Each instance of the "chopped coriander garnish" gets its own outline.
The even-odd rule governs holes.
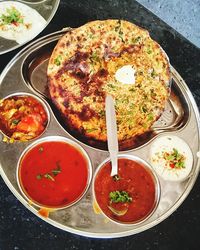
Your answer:
[[[100,117],[105,117],[105,111],[104,110],[100,110],[98,114],[99,114]]]
[[[122,41],[123,42],[124,42],[123,35],[124,34],[121,28],[121,20],[118,20],[117,23],[117,25],[116,25],[114,30],[116,30],[114,31],[118,33],[120,38]]]
[[[156,75],[156,73],[154,69],[153,70],[151,73],[151,76],[154,78]]]
[[[50,180],[55,181],[55,179],[48,173],[44,175],[44,177]]]
[[[42,175],[40,174],[39,174],[35,177],[39,180],[43,179],[42,178]]]
[[[7,8],[6,11],[6,13],[1,15],[0,18],[2,23],[5,25],[13,23],[23,23],[23,19],[21,13],[14,7],[10,7],[12,8]]]
[[[12,124],[17,125],[20,121],[20,119],[14,119],[13,121],[12,119]]]
[[[115,89],[117,87],[114,85],[109,83],[108,85],[107,83],[107,87],[112,88],[110,89]]]
[[[135,38],[132,38],[132,43],[134,43],[134,44],[139,42],[141,39],[141,37],[139,36]]]
[[[146,120],[151,121],[155,118],[154,117],[152,113],[151,113],[148,114],[148,119]]]
[[[55,181],[54,177],[58,175],[60,172],[61,174],[61,169],[59,161],[57,161],[56,164],[56,168],[47,173],[42,175],[43,174],[39,174],[35,177],[39,180],[41,180],[43,177],[52,181]]]
[[[142,106],[142,112],[146,113],[148,110],[146,106]]]
[[[61,174],[61,169],[59,161],[57,161],[56,164],[57,168],[56,168],[51,171],[53,175],[53,176],[57,176],[60,172]]]
[[[86,132],[89,133],[93,132],[99,129],[95,128],[92,128],[90,129],[86,129]]]
[[[110,192],[109,196],[111,204],[112,203],[117,203],[121,202],[123,203],[128,202],[132,202],[132,197],[130,197],[128,193],[125,191],[112,191],[114,192]]]
[[[96,51],[94,51],[91,56],[90,59],[92,62],[99,62],[100,60],[99,56]]]
[[[119,32],[119,36],[122,41],[123,42],[124,42],[123,35],[124,34],[122,30],[120,28]]]
[[[136,91],[134,87],[133,87],[129,89],[129,91],[134,92]]]
[[[61,64],[62,57],[63,56],[59,55],[55,58],[54,63],[55,65],[60,66]]]
[[[177,149],[173,148],[173,151],[171,152],[165,152],[163,153],[164,157],[164,158],[168,163],[169,167],[172,168],[178,169],[185,168],[185,157],[184,155],[179,153]]]
[[[89,38],[93,39],[94,38],[94,34],[92,33],[90,33],[89,36]]]
[[[118,19],[117,24],[115,27],[115,31],[118,32],[120,30],[121,26],[121,20],[119,20]]]
[[[60,172],[61,174],[61,170],[57,169],[53,169],[55,170],[52,170],[52,174],[55,176],[57,176]]]
[[[148,55],[149,54],[153,53],[152,52],[152,51],[149,47],[147,50]]]

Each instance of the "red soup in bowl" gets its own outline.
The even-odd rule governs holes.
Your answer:
[[[37,141],[28,147],[22,155],[18,163],[17,174],[19,187],[26,198],[39,207],[55,208],[57,209],[67,207],[80,200],[87,190],[88,187],[91,180],[91,175],[92,169],[89,157],[82,147],[81,147],[76,143],[63,137],[55,136],[50,136]]]
[[[102,212],[110,219],[116,222],[124,224],[133,224],[140,223],[150,217],[155,210],[157,206],[159,200],[160,192],[160,187],[159,182],[157,177],[148,164],[140,158],[133,156],[122,155],[118,157],[118,175],[113,177],[111,175],[111,163],[109,159],[105,160],[98,168],[95,174],[93,184],[93,190],[95,199],[97,204]]]

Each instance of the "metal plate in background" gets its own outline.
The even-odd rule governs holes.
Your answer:
[[[35,34],[35,37],[47,26],[55,14],[60,2],[60,0],[19,0],[15,2],[18,2],[24,4],[34,9],[46,20],[46,24],[45,25],[42,29],[38,30],[37,34]],[[31,40],[35,38],[34,37],[21,44],[19,44],[16,42],[12,40],[5,39],[1,37],[0,38],[0,55],[13,50],[22,46]],[[5,2],[10,1],[14,1],[12,0],[8,0]],[[0,2],[4,2],[5,1],[0,1]]]
[[[11,144],[0,142],[0,172],[6,184],[17,198],[26,207],[32,212],[45,221],[63,230],[81,235],[98,238],[113,238],[126,236],[141,232],[154,226],[164,220],[177,209],[189,194],[195,182],[199,172],[200,165],[200,161],[196,154],[200,149],[200,123],[199,112],[193,97],[190,91],[184,81],[173,67],[172,70],[172,92],[163,114],[160,118],[154,125],[154,136],[141,146],[125,151],[124,153],[137,156],[149,162],[149,150],[154,139],[163,134],[176,135],[185,140],[192,150],[194,158],[193,167],[189,177],[183,182],[168,182],[159,177],[161,185],[161,198],[158,207],[153,216],[141,224],[133,226],[122,226],[106,220],[102,214],[95,214],[93,207],[93,201],[91,185],[83,199],[72,207],[50,213],[49,218],[45,218],[38,214],[37,208],[27,202],[23,197],[17,185],[16,176],[16,172],[17,162],[22,152],[31,142],[22,143],[18,142]],[[46,70],[49,56],[57,41],[65,32],[59,31],[33,42],[16,55],[16,57],[7,65],[0,78],[0,99],[10,94],[20,92],[25,92],[33,94],[43,99],[50,113],[50,121],[47,129],[41,138],[52,135],[57,136],[61,135],[76,141],[85,149],[91,159],[94,171],[100,163],[108,157],[108,152],[105,150],[101,150],[82,142],[65,130],[61,123],[57,121],[57,114],[52,108],[51,102],[45,91],[46,81]]]

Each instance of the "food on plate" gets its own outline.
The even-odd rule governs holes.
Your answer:
[[[48,115],[46,110],[41,102],[35,98],[29,95],[12,95],[0,101],[0,129],[6,136],[10,138],[10,142],[17,140],[22,141],[26,141],[37,137],[43,133],[47,125],[48,121]]]
[[[69,128],[83,135],[87,138],[103,141],[107,140],[105,117],[105,96],[109,93],[115,100],[115,105],[117,118],[118,134],[119,141],[123,141],[144,133],[150,130],[151,126],[159,117],[164,109],[167,100],[169,96],[170,69],[168,60],[166,55],[158,44],[150,38],[149,33],[145,30],[129,22],[121,20],[104,20],[90,22],[78,28],[69,31],[60,39],[51,56],[48,66],[48,83],[50,95],[52,100],[60,111],[65,122]]]
[[[109,160],[101,166],[98,170],[94,178],[94,191],[95,199],[99,207],[106,216],[113,220],[117,222],[134,224],[142,221],[150,216],[154,210],[157,204],[159,197],[159,184],[157,179],[148,167],[146,163],[136,160],[138,159],[124,158],[123,157],[118,159],[118,176],[111,176],[111,164]]]
[[[26,151],[21,158],[18,164],[18,182],[22,191],[29,200],[40,207],[61,208],[68,206],[79,200],[87,189],[90,176],[90,168],[89,170],[90,163],[88,159],[80,148],[74,144],[69,143],[66,139],[58,141],[53,140],[49,140],[38,143]]]
[[[34,9],[22,3],[15,1],[2,1],[4,2],[0,2],[0,37],[11,40],[15,40],[18,44],[22,44],[27,41],[33,38],[45,27],[46,23],[45,19]]]
[[[186,179],[190,173],[192,168],[193,162],[193,156],[191,150],[185,141],[178,137],[173,135],[166,135],[158,138],[154,141],[151,147],[150,154],[150,160],[151,164],[155,170],[163,179],[171,181],[182,181]]]

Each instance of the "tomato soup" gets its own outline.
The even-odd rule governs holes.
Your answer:
[[[46,141],[40,143],[28,150],[22,158],[19,164],[19,181],[21,188],[28,198],[35,203],[41,206],[53,208],[65,207],[80,199],[80,198],[85,192],[87,188],[90,177],[89,161],[78,148],[72,145],[63,141]]]
[[[100,169],[96,176],[94,183],[94,187],[95,197],[98,204],[101,209],[105,215],[114,220],[118,222],[127,223],[136,223],[142,220],[148,216],[152,212],[155,207],[157,200],[157,190],[154,177],[151,173],[143,164],[136,161],[124,158],[118,158],[118,175],[111,178],[111,163],[109,162],[105,163]]]

